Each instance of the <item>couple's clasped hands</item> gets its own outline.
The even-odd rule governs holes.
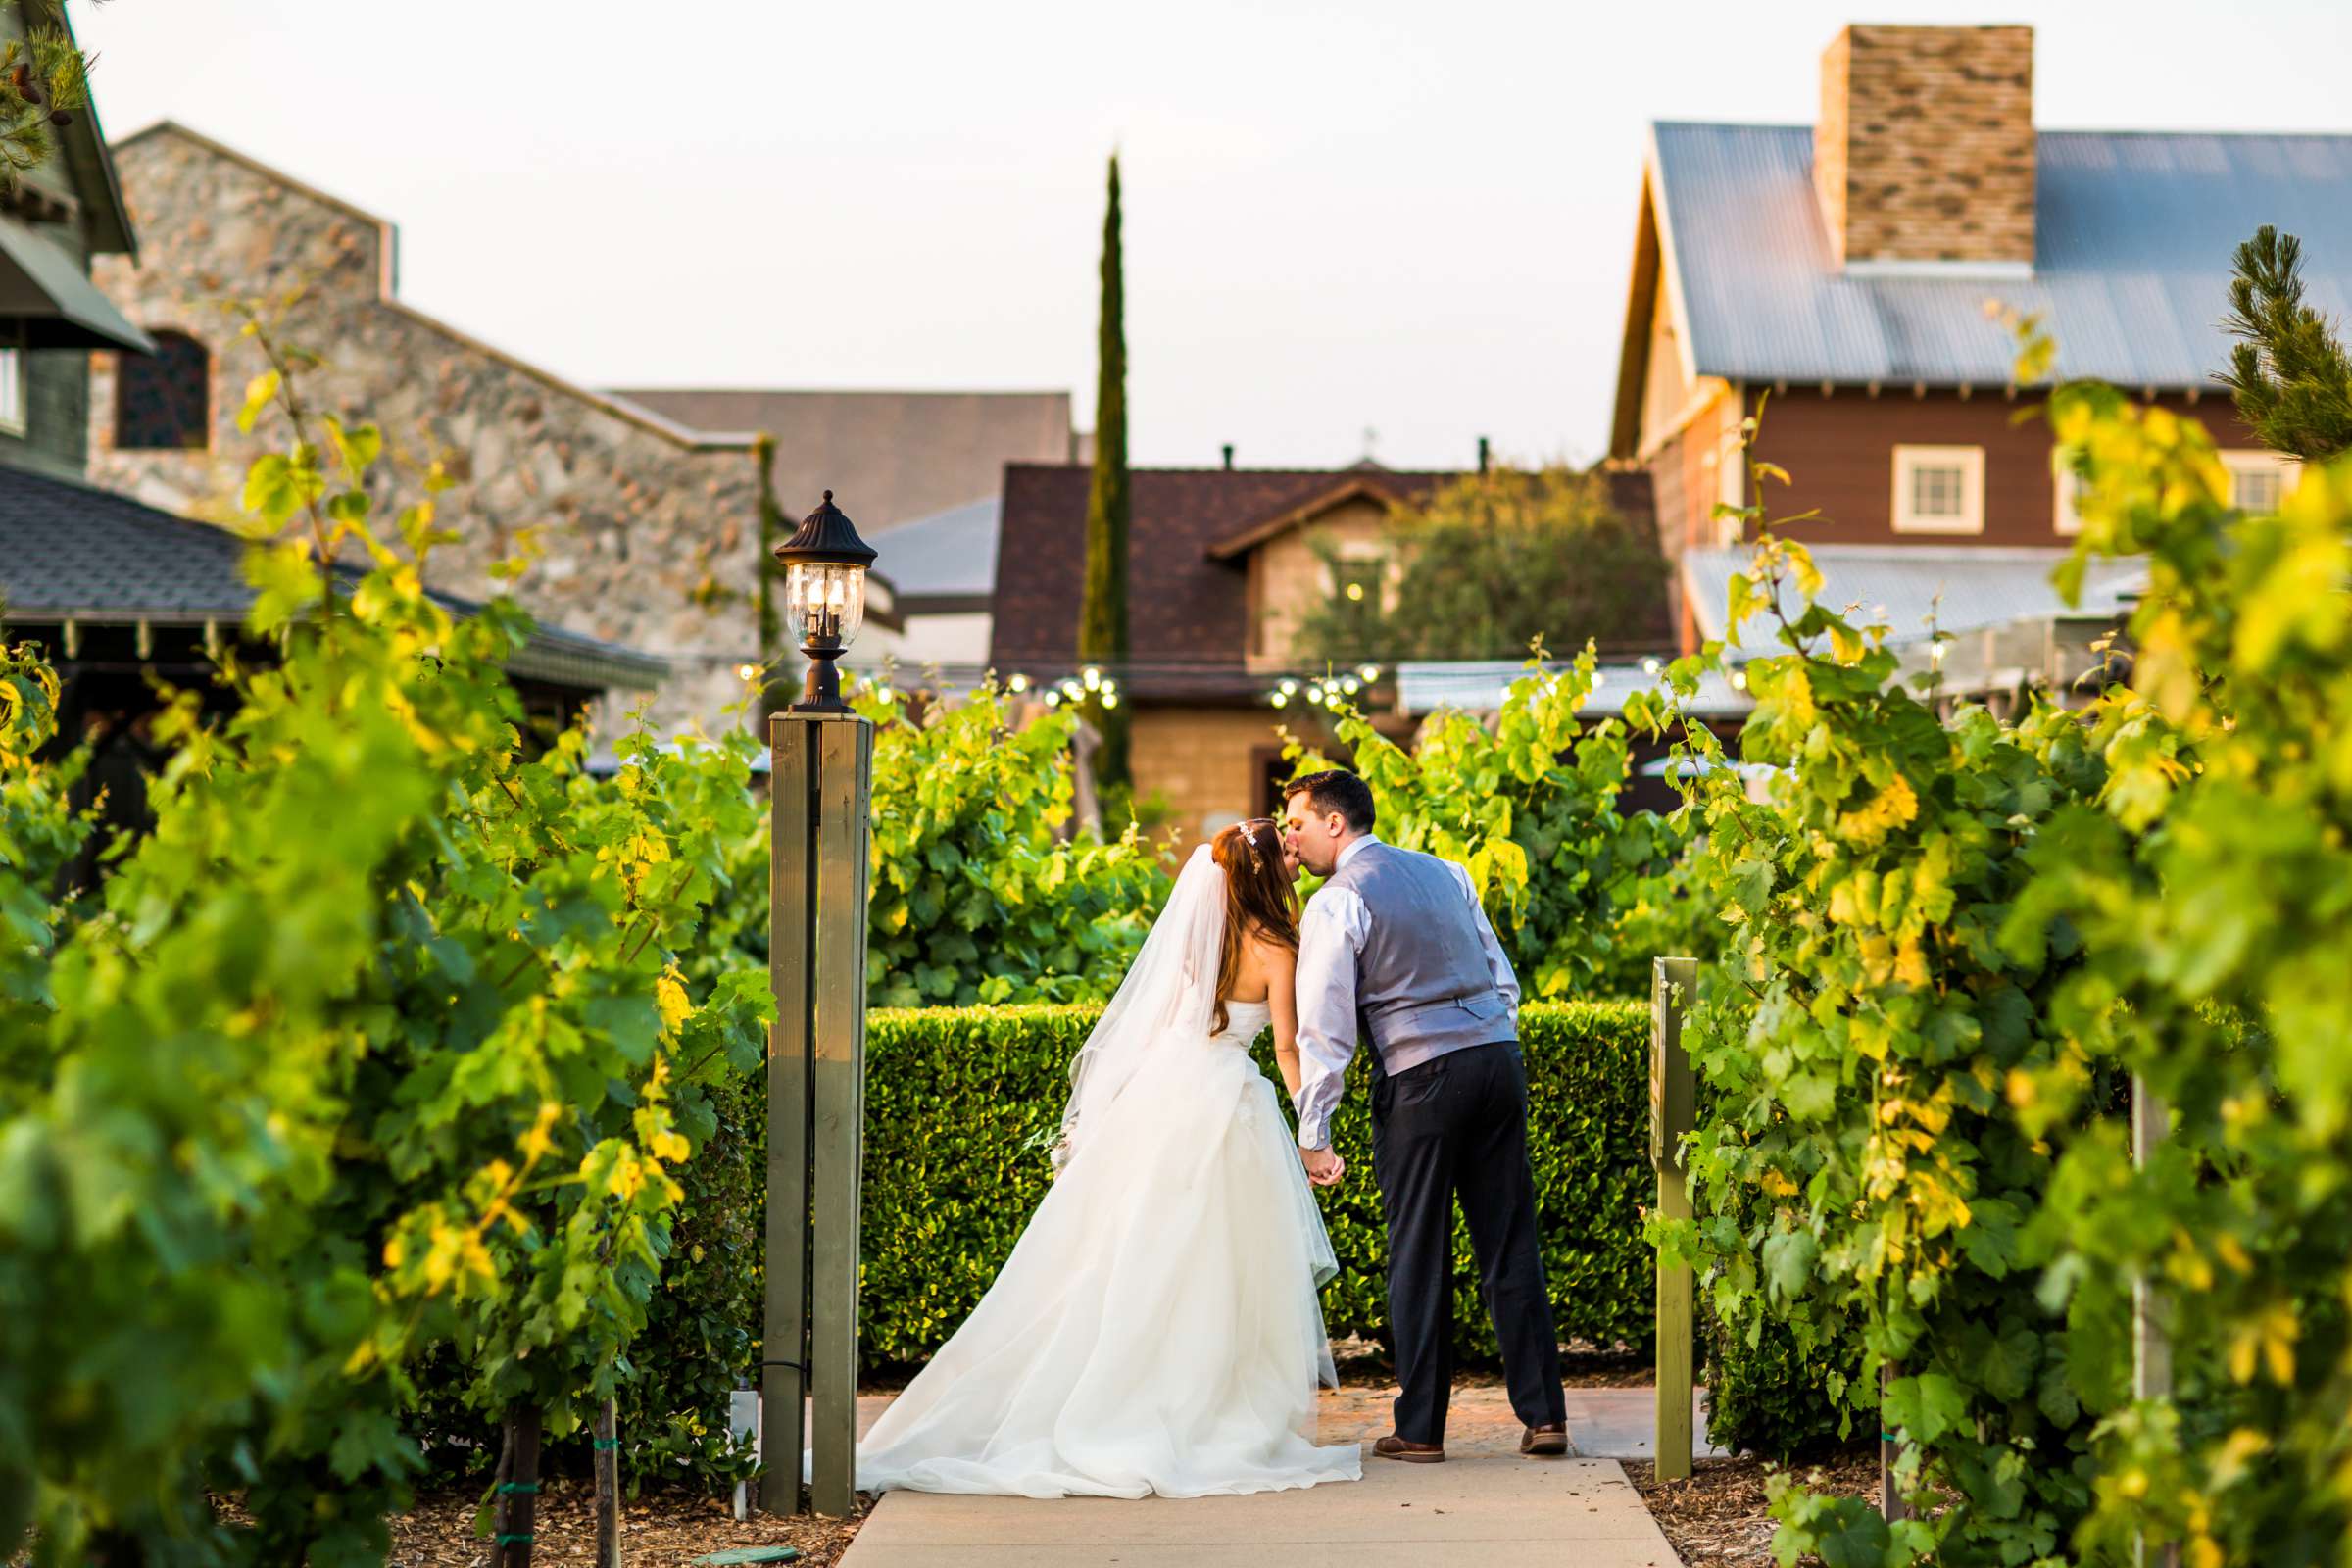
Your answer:
[[[1345,1161],[1329,1148],[1311,1149],[1301,1147],[1298,1152],[1310,1184],[1318,1187],[1337,1185],[1345,1172]]]

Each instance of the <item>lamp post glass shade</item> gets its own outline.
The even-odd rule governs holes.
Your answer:
[[[821,649],[845,649],[855,638],[862,623],[865,570],[862,566],[828,564],[792,564],[787,568],[786,612],[797,629],[802,647],[812,654]]]
[[[786,612],[811,664],[798,711],[844,711],[835,664],[863,623],[866,573],[877,554],[859,538],[849,518],[833,503],[833,493],[827,490],[821,506],[808,515],[790,539],[773,547],[773,555],[786,569]]]

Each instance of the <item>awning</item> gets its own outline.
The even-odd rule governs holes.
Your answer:
[[[146,334],[122,316],[66,252],[16,218],[0,215],[0,319],[22,318],[25,325],[25,345],[34,349],[69,348],[127,349],[152,354],[156,346]]]

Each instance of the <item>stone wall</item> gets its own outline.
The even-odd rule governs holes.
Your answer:
[[[1815,134],[1815,180],[1836,263],[1915,261],[2033,263],[2035,249],[2035,134],[2032,113],[2033,32],[2029,26],[1916,26],[1856,24],[1841,31],[1822,58],[1822,108]]]
[[[141,242],[141,263],[102,257],[94,277],[136,323],[183,330],[213,348],[212,446],[203,452],[116,451],[113,357],[94,356],[89,416],[91,480],[170,511],[226,521],[250,460],[284,443],[284,425],[272,417],[248,437],[235,428],[248,380],[267,367],[223,302],[260,301],[273,314],[278,340],[324,358],[301,378],[305,397],[318,412],[373,420],[383,429],[392,473],[379,493],[379,516],[418,497],[423,466],[438,457],[458,482],[439,497],[439,522],[459,537],[433,554],[426,576],[436,588],[478,599],[500,590],[488,567],[530,547],[540,553],[512,590],[543,621],[667,658],[676,671],[652,710],[663,729],[694,720],[715,730],[745,690],[733,667],[756,649],[757,474],[748,444],[700,437],[625,404],[576,387],[402,305],[393,294],[395,234],[390,224],[169,123],[119,144],[115,161]],[[525,265],[525,259],[484,258],[484,265]]]

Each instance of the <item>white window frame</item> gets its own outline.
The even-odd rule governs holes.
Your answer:
[[[2231,477],[2230,505],[2243,509],[2238,499],[2239,481],[2248,476],[2274,474],[2278,477],[2279,502],[2281,506],[2296,480],[2300,464],[2287,456],[2266,449],[2227,449],[2217,453]]]
[[[0,432],[22,437],[27,433],[27,405],[28,397],[27,357],[21,330],[12,339],[0,341]]]
[[[2050,457],[2054,496],[2054,531],[2060,536],[2071,537],[2081,534],[2082,526],[2080,505],[2084,482],[2070,461],[2073,455],[2067,448],[2053,446]]]
[[[1891,514],[1893,530],[1898,533],[1952,535],[1983,534],[1984,527],[1984,449],[1981,446],[1934,445],[1896,445],[1893,449]],[[1911,511],[1912,476],[1916,467],[1956,466],[1961,469],[1963,509],[1959,517],[1919,517]]]

